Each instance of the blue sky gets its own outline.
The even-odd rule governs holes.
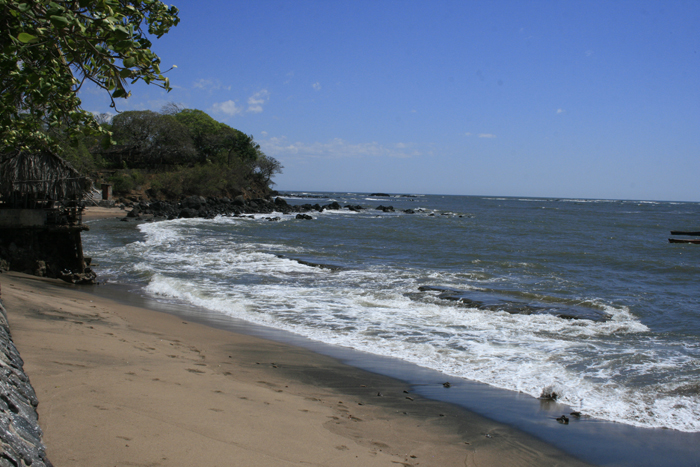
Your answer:
[[[371,1],[183,0],[173,2],[180,10],[181,24],[153,44],[165,67],[178,66],[168,74],[174,89],[168,94],[155,87],[132,86],[132,97],[119,103],[119,110],[158,110],[169,101],[206,111],[213,117],[255,137],[265,153],[280,160],[285,170],[275,178],[278,190],[298,190],[675,200],[700,201],[700,1]],[[82,91],[83,107],[96,113],[109,111],[107,96],[95,90]]]

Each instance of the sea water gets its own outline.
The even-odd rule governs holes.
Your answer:
[[[116,222],[83,235],[86,254],[99,264],[100,279],[141,286],[150,297],[187,303],[228,317],[292,332],[325,343],[398,358],[448,375],[538,397],[555,392],[559,400],[588,416],[641,427],[659,427],[688,432],[700,432],[700,245],[668,244],[669,230],[700,230],[700,203],[569,199],[543,199],[423,195],[379,196],[351,193],[290,193],[284,198],[291,204],[336,202],[366,208],[357,212],[344,209],[312,212],[313,221],[282,214],[173,220],[134,224]],[[394,207],[394,213],[375,209],[379,205]]]

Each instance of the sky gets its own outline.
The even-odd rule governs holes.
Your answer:
[[[117,110],[160,110],[167,102],[198,109],[255,138],[265,153],[279,160],[285,169],[274,180],[279,191],[335,191],[575,198],[700,201],[700,1],[529,1],[247,0],[174,0],[182,22],[151,47],[162,58],[162,69],[178,66],[168,73],[173,90],[168,93],[154,86],[133,85],[131,98],[119,101]],[[104,91],[87,88],[80,93],[86,111],[113,112]]]

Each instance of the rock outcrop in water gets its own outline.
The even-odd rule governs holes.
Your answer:
[[[282,198],[260,198],[247,200],[240,196],[232,200],[228,198],[206,198],[199,196],[191,196],[178,201],[155,201],[151,202],[143,201],[134,203],[124,220],[139,219],[142,215],[146,215],[162,219],[191,218],[213,218],[217,216],[240,216],[250,214],[269,214],[275,212],[286,214],[296,213],[301,214],[300,219],[310,219],[309,212],[322,212],[326,210],[339,211],[345,209],[356,212],[366,209],[359,205],[350,205],[342,206],[335,201],[325,205],[316,204],[290,205]],[[393,207],[380,206],[376,209],[386,212],[395,212]]]
[[[465,291],[439,286],[422,286],[418,288],[422,292],[439,292],[438,298],[457,302],[471,308],[489,311],[503,311],[513,314],[549,314],[565,319],[583,319],[601,322],[608,321],[612,316],[599,310],[581,306],[542,303],[517,300],[495,294],[476,291]]]
[[[38,416],[36,409],[38,402],[36,395],[23,369],[23,362],[11,338],[5,309],[0,302],[0,467],[9,467],[30,466],[35,467],[52,467],[51,462],[46,458],[45,449],[42,439],[43,434],[38,422]]]

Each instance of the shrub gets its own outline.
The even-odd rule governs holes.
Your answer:
[[[134,189],[135,185],[133,178],[128,174],[118,173],[109,178],[109,181],[112,185],[114,193],[123,194],[128,193]]]

